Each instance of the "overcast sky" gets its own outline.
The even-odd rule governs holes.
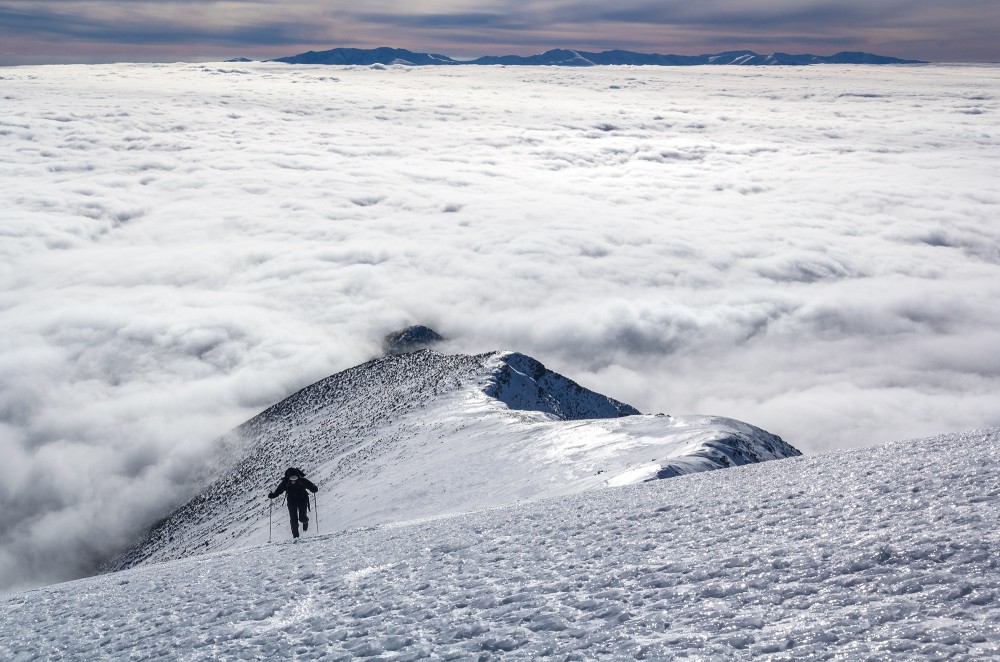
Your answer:
[[[8,0],[0,3],[0,64],[72,62],[220,60],[239,56],[266,59],[331,48],[390,46],[442,53],[457,58],[507,54],[531,54],[555,47],[595,50],[616,49],[691,55],[741,49],[829,55],[841,51],[860,51],[940,62],[1000,60],[1000,17],[995,0],[878,0],[766,0],[751,3],[740,0],[622,0],[612,3],[589,0],[434,0],[429,2],[314,0],[281,3],[241,0],[218,2],[127,0],[104,2],[88,0]]]

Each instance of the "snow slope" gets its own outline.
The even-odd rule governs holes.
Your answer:
[[[772,434],[738,421],[712,417],[641,416],[635,408],[584,388],[521,353],[497,352],[475,355],[446,355],[427,350],[373,360],[313,384],[251,419],[222,441],[216,479],[108,567],[116,570],[144,562],[181,558],[194,554],[263,543],[276,531],[281,538],[289,536],[285,507],[266,499],[287,466],[300,466],[321,489],[318,506],[321,525],[331,530],[459,512],[513,502],[798,455],[799,451]]]
[[[490,509],[451,517],[356,530],[195,557],[62,584],[0,598],[0,658],[22,662],[40,659],[234,659],[523,660],[723,659],[976,660],[1000,658],[1000,533],[1000,430],[992,429],[752,465]]]

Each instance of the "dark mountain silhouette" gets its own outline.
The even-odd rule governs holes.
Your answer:
[[[806,54],[790,54],[778,52],[766,55],[744,50],[694,56],[650,54],[619,50],[593,52],[565,49],[555,49],[531,56],[485,56],[469,61],[460,61],[441,54],[418,53],[403,49],[382,47],[373,49],[339,48],[319,52],[313,51],[278,59],[273,61],[295,64],[317,64],[346,65],[399,64],[420,66],[457,65],[558,66],[638,65],[647,66],[743,65],[748,66],[835,64],[927,64],[923,61],[903,59],[860,52],[842,52],[829,56]]]
[[[383,355],[389,355],[402,354],[429,348],[445,340],[442,336],[432,329],[422,325],[415,325],[386,335],[383,341]]]
[[[312,51],[288,57],[276,59],[273,61],[297,64],[358,65],[387,64],[428,65],[461,64],[447,56],[413,52],[408,50],[386,47],[372,49],[339,48],[318,52]]]

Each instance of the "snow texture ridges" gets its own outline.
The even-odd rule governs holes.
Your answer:
[[[0,598],[0,658],[20,662],[38,659],[220,659],[387,660],[767,660],[983,660],[1000,658],[1000,575],[997,557],[1000,526],[1000,430],[992,429],[756,465],[562,497],[399,526],[367,527],[288,544],[225,552],[47,587]]]

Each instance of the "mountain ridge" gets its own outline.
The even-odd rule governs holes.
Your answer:
[[[485,56],[471,60],[457,60],[442,54],[422,53],[391,47],[379,47],[374,49],[338,48],[321,51],[312,51],[270,60],[292,64],[365,65],[455,66],[464,65],[547,66],[686,66],[711,65],[769,66],[782,65],[801,66],[819,64],[927,64],[926,61],[897,58],[862,52],[840,52],[830,56],[775,52],[764,56],[748,49],[693,56],[669,54],[644,53],[622,50],[595,52],[572,49],[553,49],[531,56],[506,55],[500,56]]]
[[[109,570],[262,543],[275,532],[287,538],[287,523],[280,504],[272,514],[264,495],[272,489],[286,466],[301,466],[320,488],[326,527],[340,529],[402,521],[557,495],[799,455],[799,451],[774,435],[744,423],[716,417],[645,416],[631,406],[585,388],[521,353],[500,351],[474,355],[444,355],[427,349],[379,358],[320,380],[259,413],[219,440],[215,469],[218,476],[196,495],[150,529],[147,535],[103,568]]]

